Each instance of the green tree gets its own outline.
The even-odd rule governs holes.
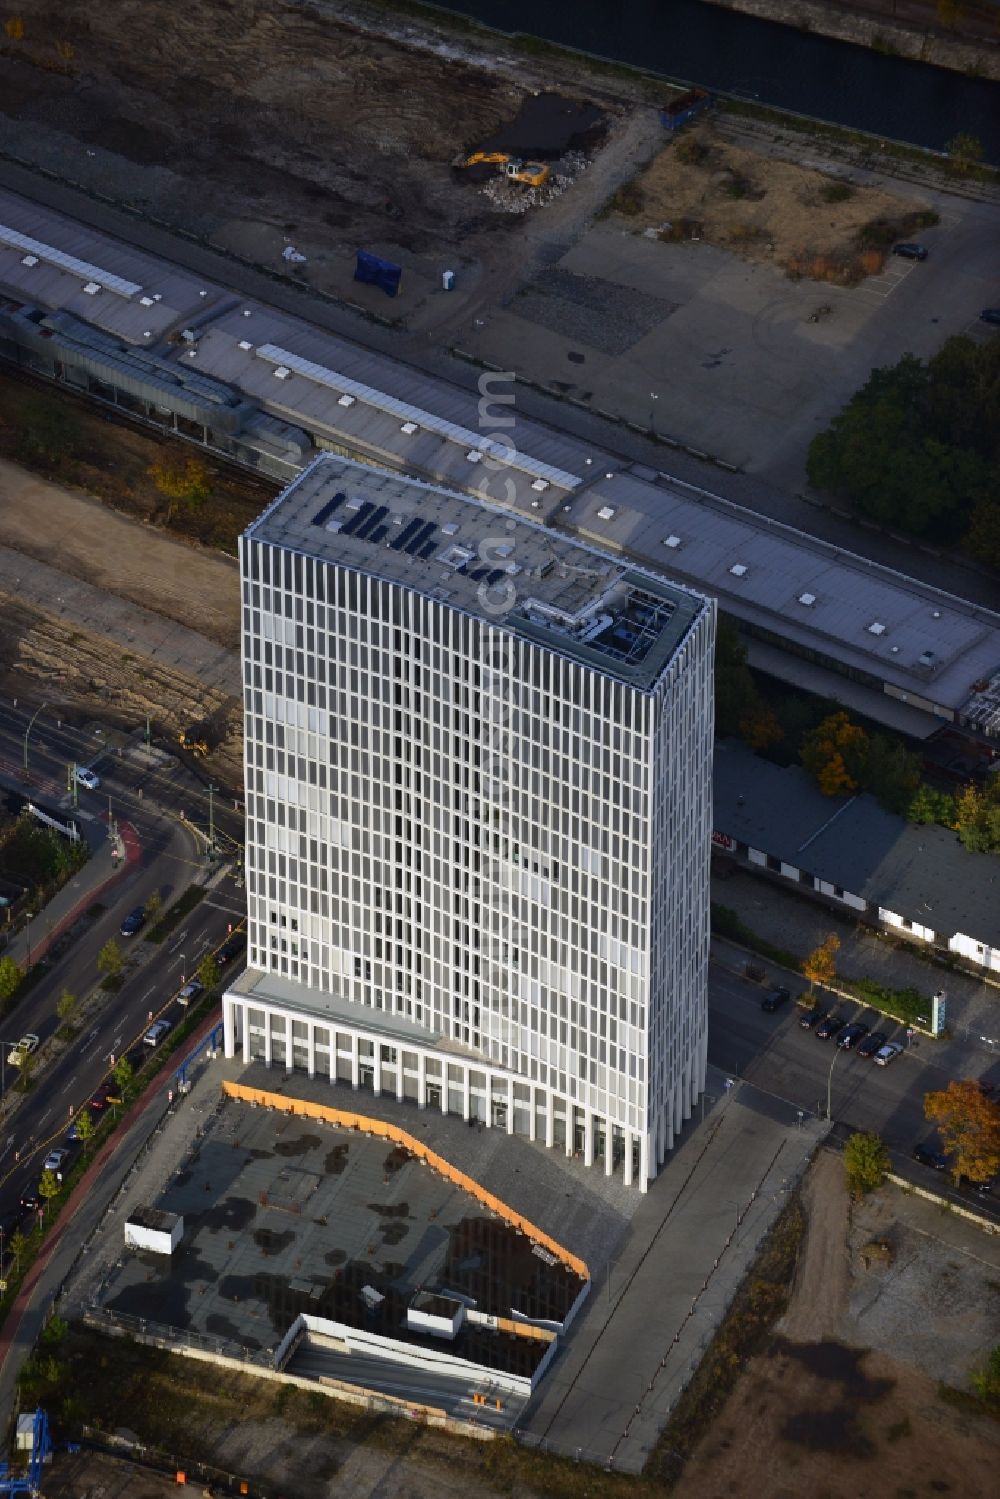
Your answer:
[[[159,890],[153,890],[145,902],[145,910],[147,919],[150,924],[154,924],[162,908],[162,897]]]
[[[58,1018],[65,1023],[69,1022],[75,1013],[78,1003],[78,997],[70,990],[65,987],[56,1004],[56,1013]]]
[[[22,1056],[18,1069],[18,1087],[21,1092],[26,1093],[30,1090],[33,1084],[33,1076],[36,1060],[36,1054],[29,1053]]]
[[[831,796],[856,791],[863,778],[870,747],[869,738],[860,727],[852,722],[846,712],[840,711],[824,720],[802,740],[799,751],[802,764],[815,778],[821,793]]]
[[[123,1099],[127,1100],[134,1090],[135,1082],[135,1074],[134,1069],[127,1056],[122,1056],[115,1065],[112,1074],[121,1091]]]
[[[12,957],[6,955],[0,958],[0,1003],[13,997],[20,985],[23,977],[20,967]]]
[[[205,990],[213,990],[220,981],[221,973],[217,959],[212,953],[206,953],[199,964],[198,977]]]
[[[923,783],[918,788],[906,812],[907,818],[914,823],[921,824],[936,823],[945,826],[952,826],[955,818],[955,801],[952,795]]]
[[[47,1203],[60,1194],[61,1186],[54,1170],[45,1170],[42,1174],[38,1188],[39,1196]]]
[[[945,149],[948,155],[952,169],[961,176],[967,174],[982,161],[984,153],[982,142],[977,136],[960,131],[946,143]],[[960,7],[955,0],[938,0],[938,10],[940,15],[943,6],[950,7],[956,14],[960,13]]]
[[[876,1189],[881,1185],[889,1169],[890,1162],[888,1151],[880,1136],[873,1132],[857,1132],[850,1137],[844,1148],[844,1163],[847,1186],[852,1197],[859,1198]]]
[[[25,1256],[28,1246],[27,1238],[20,1229],[15,1229],[10,1238],[8,1247],[15,1260],[15,1269],[19,1271],[22,1260]]]
[[[809,981],[809,994],[813,993],[815,985],[828,985],[832,983],[836,973],[836,954],[841,944],[838,936],[832,933],[803,961],[802,970],[804,975]]]
[[[75,1120],[77,1137],[85,1151],[95,1132],[95,1124],[89,1109],[85,1106],[80,1111]]]
[[[125,958],[121,947],[115,938],[111,938],[103,946],[97,958],[97,970],[107,978],[116,979],[120,977],[125,967]]]
[[[981,790],[972,784],[964,787],[955,798],[955,825],[961,842],[970,852],[994,852],[1000,850],[1000,787],[997,783],[997,777],[992,777],[985,788]]]
[[[740,726],[758,709],[760,698],[747,662],[747,651],[737,626],[729,617],[720,615],[717,627],[715,669],[716,707],[716,732],[719,737],[733,737],[741,733]]]
[[[983,1401],[994,1409],[1000,1408],[1000,1345],[992,1349],[983,1366],[972,1375],[971,1382],[976,1393]]]
[[[808,479],[815,488],[845,495],[859,513],[882,525],[947,543],[958,541],[977,505],[997,495],[1000,478],[997,471],[1000,386],[996,373],[1000,359],[988,343],[980,347],[965,337],[949,339],[928,366],[912,355],[905,355],[895,366],[875,369],[864,386],[849,400],[828,429],[812,439],[807,460]]]
[[[956,1179],[963,1175],[977,1182],[989,1180],[1000,1170],[1000,1106],[984,1095],[976,1080],[954,1080],[946,1089],[929,1093],[924,1098],[925,1117],[936,1125],[946,1151],[953,1156],[952,1167]]]
[[[887,810],[902,815],[906,814],[920,786],[921,758],[907,749],[900,739],[876,732],[870,737],[867,755],[862,771],[862,786],[873,794]]]
[[[69,1324],[55,1313],[45,1325],[40,1336],[40,1341],[43,1345],[50,1346],[58,1345],[65,1337],[69,1329]]]
[[[993,570],[1000,571],[1000,504],[990,499],[982,499],[973,508],[964,542],[965,548],[972,557]]]

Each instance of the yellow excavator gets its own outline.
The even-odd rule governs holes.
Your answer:
[[[551,174],[551,168],[545,163],[525,161],[505,153],[476,151],[468,157],[460,158],[455,164],[463,168],[478,165],[496,165],[508,179],[536,187],[544,186]]]

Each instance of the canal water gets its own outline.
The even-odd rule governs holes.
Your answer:
[[[910,144],[942,150],[949,138],[961,131],[980,137],[988,160],[1000,164],[1000,84],[809,33],[694,0],[544,0],[467,0],[444,7],[508,32],[522,32],[687,82]]]

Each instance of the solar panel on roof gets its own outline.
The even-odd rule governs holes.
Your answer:
[[[500,569],[494,569],[487,574],[486,582],[490,585],[493,585],[505,576],[504,570]]]
[[[365,521],[372,513],[375,508],[371,502],[366,502],[347,523],[343,526],[341,534],[354,536],[363,525]]]
[[[388,526],[380,525],[371,535],[368,539],[374,544],[378,544],[382,542],[388,533]]]
[[[422,529],[424,523],[417,517],[409,521],[400,534],[391,544],[392,549],[400,551],[405,550],[408,543],[417,532]]]
[[[438,542],[435,540],[431,540],[426,545],[422,546],[417,555],[424,560],[428,559],[438,548]]]
[[[435,529],[435,522],[421,522],[419,528],[410,538],[403,549],[410,555],[416,556]]]
[[[315,515],[312,524],[320,526],[324,526],[331,515],[344,499],[344,493],[340,492],[327,501]]]
[[[356,539],[363,540],[368,540],[388,512],[387,506],[378,506],[373,512],[353,533]]]

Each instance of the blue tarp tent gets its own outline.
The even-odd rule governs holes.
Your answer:
[[[378,286],[388,295],[393,297],[397,295],[402,272],[401,267],[390,262],[381,259],[368,252],[361,250],[357,252],[357,260],[354,278],[358,282],[368,283]]]

